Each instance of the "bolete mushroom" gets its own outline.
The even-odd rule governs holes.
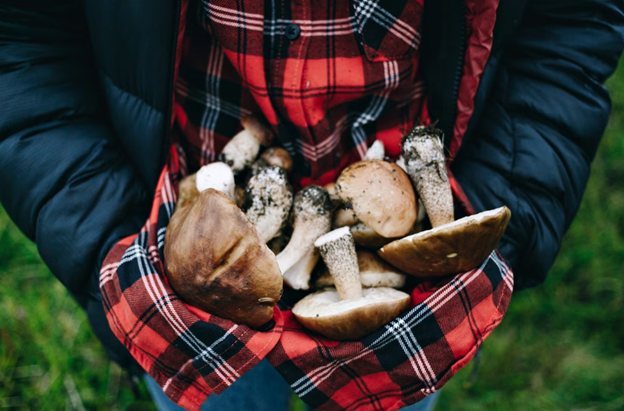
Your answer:
[[[357,219],[384,237],[390,238],[403,236],[409,233],[415,222],[417,214],[415,194],[409,178],[402,169],[395,164],[380,160],[366,160],[355,163],[343,170],[336,183],[336,192],[345,204],[350,207]]]
[[[512,214],[506,206],[459,219],[453,222],[400,239],[384,246],[378,251],[379,256],[396,267],[409,274],[419,277],[438,277],[472,270],[485,261],[495,248],[503,234]]]
[[[404,139],[402,153],[410,177],[417,189],[434,228],[397,240],[382,247],[377,253],[386,261],[409,274],[420,277],[438,277],[457,273],[474,269],[486,259],[493,251],[503,234],[511,216],[511,212],[505,206],[454,221],[452,196],[444,159],[441,132],[433,127],[417,127]]]
[[[407,136],[403,139],[401,156],[404,160],[407,173],[412,181],[429,217],[432,226],[435,227],[452,222],[454,218],[453,199],[447,172],[442,135],[441,131],[433,127],[418,126]]]
[[[304,188],[295,196],[293,209],[294,217],[293,232],[289,242],[282,252],[277,255],[277,261],[286,283],[294,289],[308,289],[310,276],[319,257],[314,245],[315,240],[330,230],[332,205],[326,190],[318,186],[311,185]]]
[[[249,181],[245,190],[242,208],[250,222],[254,225],[264,243],[280,235],[281,230],[288,217],[293,200],[292,191],[285,172],[282,168],[272,166],[260,169]]]
[[[259,237],[255,229],[240,209],[225,195],[215,189],[208,189],[199,194],[195,202],[177,211],[170,220],[165,238],[164,253],[165,271],[171,286],[184,301],[207,312],[256,329],[271,320],[274,307],[282,295],[282,277],[274,255]]]
[[[260,117],[252,115],[241,117],[241,123],[244,129],[237,134],[226,144],[221,153],[219,159],[231,167],[233,172],[237,174],[253,163],[259,153],[260,145],[269,146],[273,138],[273,133],[268,126]]]
[[[372,252],[361,250],[357,250],[357,259],[359,270],[360,282],[364,288],[383,287],[400,288],[405,285],[405,274],[385,262]],[[336,285],[333,278],[325,266],[324,269],[314,283],[315,288],[319,289]]]
[[[408,308],[410,304],[409,294],[390,288],[373,288],[362,290],[359,274],[357,257],[352,235],[346,226],[321,236],[315,243],[336,285],[336,289],[322,291],[309,295],[301,300],[293,307],[292,312],[303,326],[334,340],[347,340],[360,338],[372,332],[396,318],[400,313]]]
[[[222,162],[214,162],[200,168],[196,174],[196,188],[200,193],[208,189],[214,189],[223,193],[229,197],[233,201],[235,201],[235,184],[233,172],[229,166]]]

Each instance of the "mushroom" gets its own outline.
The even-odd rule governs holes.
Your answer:
[[[196,186],[196,173],[189,175],[182,179],[179,184],[179,191],[176,206],[176,211],[192,203],[198,198],[199,192]]]
[[[409,274],[423,278],[443,276],[471,270],[477,267],[492,253],[503,234],[511,216],[511,211],[504,206],[499,208],[459,219],[451,223],[418,233],[390,243],[382,247],[378,252],[379,256],[396,267]]]
[[[242,208],[250,222],[255,226],[261,239],[265,243],[274,238],[280,235],[281,230],[288,217],[293,200],[292,190],[288,182],[286,174],[283,169],[273,166],[263,168],[254,176],[249,181],[245,190]]]
[[[249,115],[241,118],[241,123],[244,129],[237,134],[226,144],[221,153],[219,159],[231,167],[233,172],[237,174],[253,163],[259,153],[260,145],[269,146],[273,138],[273,133],[269,127],[258,116]]]
[[[359,274],[357,257],[352,235],[346,226],[326,234],[317,239],[315,243],[336,285],[336,289],[320,291],[305,297],[293,307],[292,312],[303,326],[334,340],[343,340],[356,339],[364,336],[393,320],[411,304],[409,294],[390,288],[373,288],[362,290]]]
[[[431,222],[433,228],[395,241],[382,247],[377,253],[386,261],[409,274],[420,277],[437,277],[472,270],[484,261],[493,251],[503,234],[511,216],[511,212],[506,206],[453,221],[453,200],[444,160],[441,132],[433,127],[417,127],[404,139],[402,152],[408,172],[418,191]]]
[[[417,223],[419,223],[423,222],[426,216],[426,213],[424,205],[422,201],[418,195],[417,193]],[[395,163],[397,165],[404,171],[408,173],[406,165],[403,156],[399,156],[399,157]]]
[[[403,139],[401,155],[405,162],[405,167],[423,203],[433,228],[454,221],[453,198],[447,172],[441,131],[432,127],[418,126],[408,136]]]
[[[292,159],[288,152],[282,148],[274,148],[276,147],[267,149],[262,155],[261,158],[268,166],[277,166],[285,170],[286,173],[289,173],[292,169],[293,164]]]
[[[235,184],[233,172],[229,166],[222,162],[214,162],[200,168],[196,175],[196,187],[199,193],[211,188],[221,192],[228,196],[233,201],[235,201]]]
[[[339,208],[335,210],[332,226],[334,228],[338,228],[346,226],[353,226],[359,223],[360,221],[352,208],[347,208],[349,204],[344,204],[338,206]]]
[[[244,195],[245,189],[239,186],[235,186],[235,201],[236,205],[240,208],[242,208],[244,199]]]
[[[383,160],[385,156],[385,151],[384,146],[382,142],[378,140],[376,140],[368,149],[363,159],[366,160],[371,160],[375,159],[379,160]]]
[[[384,237],[390,238],[403,236],[409,233],[416,220],[416,200],[413,188],[409,178],[402,169],[395,164],[380,160],[364,160],[347,167],[341,174],[336,183],[336,192],[346,205],[351,207],[357,219]]]
[[[324,186],[324,187],[327,191],[329,195],[332,202],[333,208],[336,209],[342,204],[340,197],[336,194],[335,183],[329,183]]]
[[[311,273],[319,257],[314,245],[316,239],[330,230],[332,205],[327,191],[321,187],[312,185],[304,188],[295,197],[293,210],[294,218],[293,232],[289,242],[282,252],[277,255],[277,261],[286,283],[294,289],[309,289],[309,281]]]
[[[405,282],[405,275],[379,258],[376,254],[368,251],[357,250],[357,259],[359,270],[360,282],[364,288],[383,287],[400,288],[404,286]],[[326,267],[314,283],[315,288],[318,289],[333,286],[335,282]]]
[[[164,254],[165,271],[170,285],[184,301],[204,311],[229,320],[255,328],[259,327],[272,319],[274,307],[281,296],[283,283],[281,274],[274,255],[260,239],[257,232],[241,210],[225,194],[213,189],[207,189],[198,195],[197,200],[189,206],[182,208],[171,217],[165,237]]]

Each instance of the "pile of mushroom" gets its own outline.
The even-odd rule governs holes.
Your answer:
[[[406,283],[406,274],[424,278],[440,277],[473,269],[483,262],[497,245],[511,216],[506,206],[455,221],[452,194],[448,178],[440,131],[430,127],[417,127],[403,140],[401,157],[395,164],[386,159],[383,144],[377,141],[371,146],[363,160],[345,168],[335,183],[325,187],[307,186],[294,196],[288,178],[293,164],[288,152],[278,147],[266,148],[258,159],[259,152],[272,141],[272,131],[257,118],[247,117],[242,120],[243,128],[225,147],[218,162],[207,165],[180,182],[178,204],[165,238],[165,267],[171,285],[184,300],[200,308],[242,324],[257,327],[270,320],[274,307],[282,294],[282,284],[297,290],[320,289],[301,300],[293,307],[293,313],[303,326],[335,340],[360,338],[393,320],[411,304],[409,295],[399,290]],[[421,232],[426,215],[433,228]]]

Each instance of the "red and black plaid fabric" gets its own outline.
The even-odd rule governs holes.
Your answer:
[[[384,142],[390,155],[398,155],[400,138],[410,130],[418,118],[423,104],[424,88],[417,75],[418,65],[422,0],[334,0],[274,1],[198,0],[197,7],[189,7],[176,93],[176,116],[184,137],[191,170],[212,161],[240,127],[240,116],[249,113],[261,113],[274,128],[278,137],[276,144],[288,150],[293,157],[296,175],[306,183],[325,175],[325,181],[332,179],[337,171],[364,155],[367,148],[376,138]]]
[[[181,134],[172,146],[167,167],[162,171],[149,220],[139,234],[122,240],[110,251],[101,270],[100,285],[109,323],[114,333],[169,397],[185,408],[197,410],[210,393],[220,393],[266,356],[306,404],[318,409],[394,410],[417,401],[437,390],[471,359],[482,342],[501,321],[513,290],[513,275],[496,252],[479,268],[437,284],[424,283],[411,290],[413,309],[360,341],[333,342],[301,328],[288,309],[274,311],[275,328],[263,333],[201,311],[182,302],[169,287],[163,268],[163,240],[175,205],[178,181],[185,173],[214,160],[228,140],[239,130],[240,115],[261,112],[275,129],[279,141],[295,158],[297,182],[301,185],[334,179],[341,168],[361,158],[367,146],[376,138],[382,141],[391,155],[397,155],[399,139],[419,118],[428,119],[423,110],[423,88],[417,77],[419,28],[422,3],[417,0],[296,0],[292,2],[213,0],[189,6],[179,68],[175,116]],[[456,133],[452,140],[452,157],[461,142],[461,121],[469,116],[478,80],[488,56],[497,0],[467,0],[469,71],[473,76],[461,82]],[[466,203],[461,189],[452,178],[452,187],[457,199]]]

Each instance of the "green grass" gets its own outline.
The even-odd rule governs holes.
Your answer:
[[[581,209],[565,240],[559,257],[544,286],[514,295],[505,319],[484,345],[476,379],[471,378],[472,365],[468,365],[445,387],[437,410],[624,410],[624,221],[624,68],[608,82],[614,104],[610,124],[592,169],[592,175]],[[42,409],[145,410],[153,408],[143,386],[135,394],[123,372],[108,360],[90,329],[84,314],[40,261],[35,246],[24,238],[0,207],[0,409]]]

